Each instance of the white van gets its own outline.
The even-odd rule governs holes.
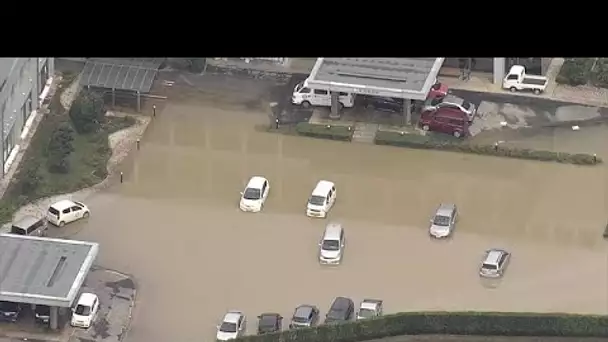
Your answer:
[[[307,108],[311,106],[322,106],[331,107],[331,96],[329,91],[322,89],[316,89],[307,87],[305,82],[300,82],[295,87],[292,96],[292,103]],[[350,93],[340,92],[338,98],[341,109],[343,107],[350,108],[354,106],[354,95]]]
[[[306,215],[310,217],[316,217],[325,218],[330,210],[333,206],[335,202],[337,196],[336,189],[334,183],[329,181],[321,180],[317,184],[313,191],[311,196],[308,201],[307,206]]]

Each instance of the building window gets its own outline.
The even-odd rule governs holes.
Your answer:
[[[6,162],[10,153],[14,147],[14,126],[11,128],[6,136],[4,143],[4,153],[3,158],[4,156],[4,162]]]

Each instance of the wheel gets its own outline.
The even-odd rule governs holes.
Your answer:
[[[83,218],[85,218],[85,219],[89,217],[90,213],[88,211],[83,214]]]
[[[303,101],[301,105],[302,105],[303,108],[309,108],[311,106],[310,102],[306,101]]]
[[[459,138],[460,138],[462,134],[460,134],[462,133],[458,131],[454,131],[453,134],[454,137]]]
[[[429,131],[430,127],[427,125],[423,125],[422,129],[425,131]]]
[[[372,104],[368,104],[367,106],[366,104],[366,109],[369,111],[374,111],[375,109],[374,105]]]
[[[64,221],[60,221],[58,226],[61,227],[65,226],[65,222]]]
[[[513,87],[511,87],[510,90],[512,92],[516,92],[517,90],[517,88]]]
[[[539,95],[541,93],[540,89],[534,89],[534,94]]]

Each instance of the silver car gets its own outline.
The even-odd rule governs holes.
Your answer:
[[[511,254],[503,249],[494,249],[496,248],[486,251],[483,261],[481,265],[479,273],[481,277],[490,278],[498,278],[502,276],[509,263]]]
[[[429,231],[430,235],[436,238],[444,238],[450,236],[455,226],[457,217],[457,209],[455,204],[442,203],[437,209],[433,217],[431,218]]]
[[[450,108],[458,110],[466,114],[470,122],[472,122],[477,110],[476,106],[470,102],[469,102],[464,99],[454,95],[450,94],[442,98],[438,98],[431,101],[430,106],[428,106],[423,110],[435,110],[441,108]]]

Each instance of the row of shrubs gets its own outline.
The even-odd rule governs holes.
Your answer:
[[[591,77],[591,81],[595,86],[603,88],[608,88],[608,58],[599,58],[596,63],[593,69]]]
[[[542,161],[549,161],[572,164],[585,165],[593,165],[602,163],[602,159],[591,154],[558,152],[517,148],[501,146],[502,145],[486,145],[472,144],[462,141],[439,139],[432,136],[426,136],[415,134],[402,134],[398,132],[388,131],[377,131],[375,138],[375,143],[379,145],[388,145],[422,149],[431,149],[476,154]]]
[[[334,325],[323,325],[318,327],[292,330],[266,335],[248,336],[237,339],[237,341],[254,342],[355,342],[401,335],[421,335],[436,334],[459,335],[502,336],[536,336],[585,337],[608,337],[608,316],[556,314],[479,312],[406,312],[365,320]]]
[[[351,141],[354,131],[352,127],[348,126],[332,125],[312,124],[305,122],[301,122],[296,125],[296,132],[301,135],[319,138],[344,141]]]
[[[591,70],[595,61],[595,58],[566,58],[563,64],[557,77],[556,78],[556,82],[560,84],[564,84],[572,86],[577,86],[589,83]]]

